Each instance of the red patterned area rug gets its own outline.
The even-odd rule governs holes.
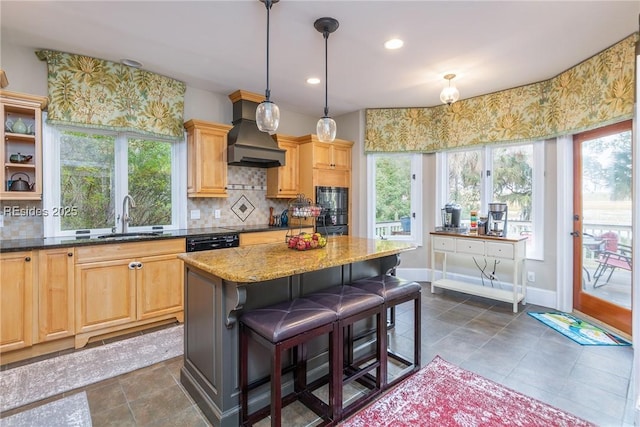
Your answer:
[[[457,367],[436,356],[427,366],[395,387],[389,392],[341,424],[342,427],[401,426],[463,426],[467,427],[486,426],[538,426],[542,427],[559,426],[573,427],[594,425],[582,419],[512,390],[476,374]]]

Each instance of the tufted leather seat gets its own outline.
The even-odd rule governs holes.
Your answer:
[[[334,395],[334,376],[329,375],[329,404],[324,403],[308,390],[306,379],[306,361],[303,356],[307,353],[302,347],[311,339],[325,334],[329,334],[329,373],[337,364],[337,353],[334,349],[337,344],[337,313],[332,310],[305,298],[300,298],[248,311],[240,316],[240,356],[241,426],[250,425],[271,414],[271,426],[280,426],[283,401],[287,404],[298,399],[324,419],[324,424],[333,424],[335,403],[331,400]],[[270,350],[271,358],[271,404],[249,414],[248,407],[248,396],[250,389],[248,382],[248,341],[250,337]],[[282,398],[282,357],[291,348],[294,348],[294,393]]]
[[[386,363],[386,336],[383,315],[383,307],[384,299],[380,296],[362,289],[346,285],[335,286],[309,294],[305,298],[335,311],[338,318],[336,357],[336,365],[343,368],[334,370],[334,396],[332,400],[335,405],[333,411],[335,418],[339,420],[353,413],[375,398],[382,390],[383,363]],[[347,336],[346,341],[351,342],[351,328],[356,322],[376,316],[376,337],[374,363],[363,364],[359,361],[354,361],[353,345],[344,346],[346,330]],[[369,389],[350,401],[346,406],[343,402],[343,386],[354,381]],[[370,361],[371,356],[365,360]],[[371,375],[375,370],[375,376]]]
[[[393,328],[395,325],[394,321],[387,322],[387,312],[391,311],[391,318],[395,319],[395,307],[400,304],[413,300],[414,302],[414,353],[411,361],[387,347],[386,356],[400,362],[407,367],[401,374],[397,376],[391,381],[388,380],[386,362],[383,368],[383,389],[387,389],[411,374],[419,370],[420,366],[421,326],[420,310],[421,300],[421,287],[419,283],[412,281],[405,280],[389,274],[385,274],[369,278],[365,278],[354,281],[349,285],[372,293],[381,296],[384,300],[384,308],[383,313],[384,323]]]

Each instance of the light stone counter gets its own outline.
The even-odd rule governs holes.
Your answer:
[[[210,251],[187,253],[178,256],[187,264],[227,281],[241,283],[261,282],[298,274],[304,273],[396,254],[409,250],[415,249],[415,245],[403,242],[384,240],[377,240],[347,236],[330,237],[325,248],[302,251],[290,249],[283,243],[264,244]]]

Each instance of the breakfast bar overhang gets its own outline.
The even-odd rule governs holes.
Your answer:
[[[184,254],[180,255],[185,265],[184,314],[184,364],[181,370],[181,382],[212,424],[216,426],[238,426],[239,420],[238,335],[237,320],[242,311],[258,308],[299,297],[330,286],[347,284],[353,281],[386,273],[393,270],[400,262],[400,253],[415,249],[415,245],[405,242],[361,238],[350,236],[331,237],[325,248],[302,251],[292,250],[283,242]],[[250,380],[257,380],[269,372],[269,357],[260,357],[255,354],[250,359]],[[268,399],[268,387],[261,398]]]

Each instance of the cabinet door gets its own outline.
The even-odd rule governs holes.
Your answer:
[[[178,312],[183,310],[183,291],[184,271],[183,262],[174,255],[157,256],[140,258],[139,262],[141,266],[137,272],[137,313],[138,321],[170,313]]]
[[[274,198],[294,198],[299,192],[299,146],[297,142],[293,142],[278,136],[278,147],[286,150],[284,166],[269,168],[267,170],[267,197]]]
[[[313,174],[315,185],[319,186],[323,186],[344,187],[350,188],[351,180],[351,176],[350,171],[336,170],[314,169]]]
[[[38,256],[39,269],[38,274],[38,341],[42,342],[67,337],[74,335],[75,327],[74,323],[75,311],[74,303],[75,299],[74,292],[74,248],[61,248],[60,249],[40,250]]]
[[[188,132],[187,142],[188,146],[188,197],[227,197],[227,133],[230,128],[229,126],[192,120],[184,124]]]
[[[76,333],[88,332],[112,326],[125,324],[136,320],[135,290],[136,270],[135,262],[128,260],[111,261],[80,264],[76,264],[75,273],[76,287],[75,291],[76,301]]]
[[[332,146],[333,154],[332,152],[333,166],[335,169],[346,170],[351,170],[351,146],[346,147],[346,146],[334,145]]]
[[[328,143],[318,142],[313,142],[313,153],[314,167],[324,169],[333,169],[332,145]]]
[[[34,262],[32,251],[26,252],[17,252],[0,254],[0,351],[4,352],[32,346],[34,306],[33,292],[34,282]]]

